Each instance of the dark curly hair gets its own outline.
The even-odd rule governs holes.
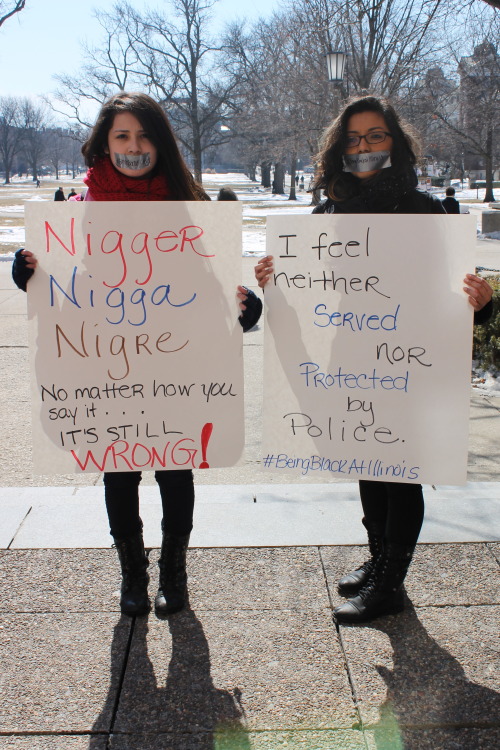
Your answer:
[[[384,119],[392,138],[391,158],[392,166],[384,171],[397,175],[413,170],[416,163],[419,151],[418,141],[410,125],[401,120],[388,100],[371,96],[364,96],[350,101],[339,115],[324,132],[320,149],[315,158],[316,166],[316,174],[313,189],[322,189],[328,197],[334,200],[346,200],[359,193],[359,180],[350,173],[343,171],[343,157],[346,143],[348,122],[352,115],[368,111],[380,114]],[[374,176],[369,182],[375,182],[379,176]]]
[[[160,105],[146,94],[121,92],[112,97],[102,105],[96,122],[88,138],[81,148],[87,166],[92,167],[98,159],[103,158],[107,153],[108,134],[113,124],[115,116],[122,113],[129,113],[135,116],[148,135],[157,150],[158,157],[154,170],[154,174],[163,173],[168,181],[174,200],[207,200],[208,197],[201,186],[195,181],[180,152],[173,132],[166,114]]]

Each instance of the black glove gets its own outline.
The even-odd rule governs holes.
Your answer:
[[[247,298],[244,303],[246,307],[242,312],[238,318],[244,332],[248,331],[255,326],[260,318],[262,311],[262,307],[263,307],[261,299],[251,290],[246,287],[244,287],[247,292]]]
[[[26,266],[27,261],[24,255],[22,255],[24,248],[22,248],[16,251],[12,267],[12,277],[16,285],[22,290],[26,292],[27,283],[33,274],[35,270]]]

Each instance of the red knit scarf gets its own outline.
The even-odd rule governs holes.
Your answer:
[[[164,174],[158,174],[152,177],[147,176],[135,178],[124,175],[114,168],[110,159],[107,155],[95,163],[94,167],[89,169],[84,181],[88,188],[92,199],[98,201],[144,201],[167,200],[170,196],[170,190]]]

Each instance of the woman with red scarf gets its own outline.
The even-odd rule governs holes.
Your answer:
[[[84,181],[88,188],[84,200],[113,201],[210,200],[202,187],[195,182],[180,153],[174,135],[164,111],[154,100],[142,93],[119,93],[104,104],[93,130],[81,149],[89,169]],[[140,472],[112,472],[104,474],[105,498],[111,531],[122,568],[121,611],[129,616],[144,614],[151,608],[148,593],[148,559],[144,548],[141,519],[139,513],[139,494]],[[155,603],[156,614],[161,617],[182,609],[186,603],[187,591],[186,553],[193,522],[194,496],[193,475],[191,470],[155,471],[155,478],[159,486],[163,509],[161,554],[159,559],[160,581]],[[261,315],[261,301],[249,290],[240,286],[237,293],[242,311],[239,320],[245,331],[251,328]],[[17,252],[13,266],[13,278],[17,285],[24,289],[37,264],[34,254],[21,249]]]

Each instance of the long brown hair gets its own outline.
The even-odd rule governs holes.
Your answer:
[[[208,200],[207,196],[203,189],[194,179],[183,159],[167,116],[159,104],[146,94],[121,92],[112,97],[102,105],[96,122],[89,137],[82,147],[82,152],[87,166],[92,167],[98,159],[103,158],[106,154],[108,135],[117,114],[129,113],[135,116],[145,131],[157,150],[158,157],[153,173],[164,173],[170,188],[173,200]]]
[[[353,196],[359,191],[360,181],[351,174],[343,171],[343,157],[346,145],[348,122],[352,115],[368,111],[380,114],[384,119],[392,138],[391,158],[392,166],[384,170],[384,174],[390,171],[395,174],[407,173],[415,167],[419,150],[418,142],[410,125],[402,120],[397,114],[394,108],[387,100],[371,96],[364,96],[350,101],[339,115],[324,132],[320,149],[315,158],[317,167],[314,189],[322,189],[328,197],[334,200],[344,200]],[[374,177],[370,182],[378,179]]]

